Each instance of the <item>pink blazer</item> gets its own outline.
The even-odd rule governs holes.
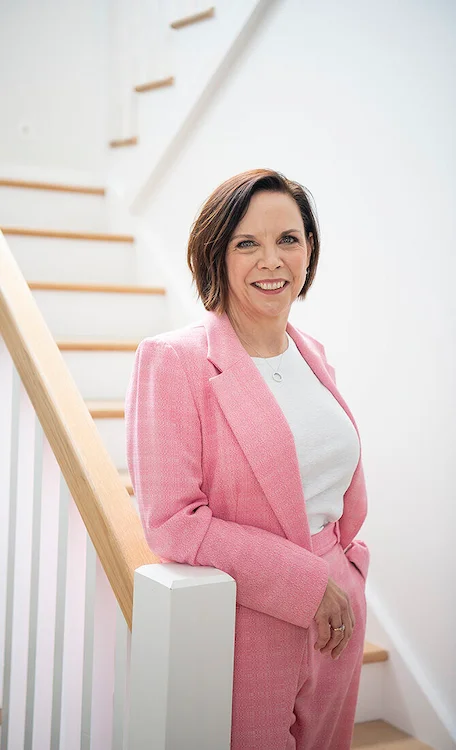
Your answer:
[[[205,311],[201,322],[143,340],[137,350],[125,406],[127,461],[149,547],[164,560],[215,567],[228,573],[236,580],[238,604],[305,628],[309,627],[327,587],[329,565],[313,552],[294,440],[286,419],[266,383],[235,334],[227,316]],[[340,522],[341,544],[350,559],[366,577],[369,553],[363,542],[353,541],[365,518],[367,508],[365,483],[361,458],[344,497],[344,512]],[[336,387],[333,368],[327,363],[322,344],[289,324],[286,329],[315,374],[341,404],[357,429],[350,410]]]

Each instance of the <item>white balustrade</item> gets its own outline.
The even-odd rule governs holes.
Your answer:
[[[133,626],[131,635],[52,451],[3,341],[0,337],[0,704],[3,710],[0,750],[151,750],[229,750],[234,643],[235,581],[220,570],[169,563],[144,566],[135,572]]]

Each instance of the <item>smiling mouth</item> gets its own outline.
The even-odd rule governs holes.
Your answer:
[[[286,287],[290,283],[286,281],[274,282],[252,282],[252,286],[263,291],[279,291]]]

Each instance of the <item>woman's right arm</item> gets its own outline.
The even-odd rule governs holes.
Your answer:
[[[174,348],[165,341],[155,338],[144,340],[137,350],[132,374],[127,393],[125,410],[128,465],[147,541],[153,552],[162,557],[176,562],[215,567],[231,575],[237,583],[237,600],[239,604],[305,628],[309,627],[324,597],[328,583],[328,564],[320,557],[282,537],[262,529],[213,517],[206,495],[202,491],[202,444],[200,420],[186,373]]]

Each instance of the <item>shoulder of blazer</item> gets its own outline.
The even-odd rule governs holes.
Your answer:
[[[169,344],[178,354],[202,352],[207,352],[207,338],[204,326],[202,322],[196,322],[180,328],[160,333],[152,337],[146,337],[140,343],[139,347],[146,347],[149,345]]]
[[[202,322],[197,322],[187,326],[158,334],[152,337],[148,337],[142,340],[137,350],[138,356],[142,354],[149,365],[154,362],[157,367],[164,368],[180,366],[186,374],[195,396],[201,386],[213,374],[213,367],[207,358],[208,343],[206,330]],[[169,371],[167,377],[173,377]]]

